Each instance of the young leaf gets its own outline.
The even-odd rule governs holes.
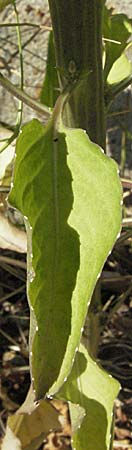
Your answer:
[[[132,20],[128,18],[125,14],[111,14],[111,11],[104,7],[104,17],[103,32],[103,36],[108,40],[106,41],[105,42],[105,51],[106,55],[104,71],[104,78],[106,82],[106,80],[111,69],[116,60],[122,55],[124,51],[127,46],[129,37],[131,36],[132,30]]]
[[[55,393],[61,386],[71,370],[76,349],[79,344],[81,333],[89,303],[99,274],[120,230],[121,222],[121,188],[116,164],[106,156],[98,146],[91,142],[85,132],[79,129],[69,129],[59,125],[52,119],[45,129],[36,119],[24,127],[17,143],[14,177],[14,186],[8,200],[27,217],[29,222],[28,231],[28,239],[33,241],[29,245],[28,266],[28,294],[31,310],[30,346],[31,354],[32,376],[37,399],[41,397],[50,390],[50,394]]]
[[[115,62],[112,67],[109,73],[106,86],[105,87],[105,98],[106,106],[110,106],[109,105],[116,95],[123,91],[124,89],[132,83],[132,64],[128,59],[124,52]]]
[[[53,37],[53,31],[51,31],[49,36],[48,51],[46,68],[46,72],[44,81],[40,97],[40,101],[49,107],[53,108],[59,94],[59,85],[57,72],[56,65],[55,53]]]
[[[111,435],[111,426],[112,420],[113,404],[119,390],[119,383],[102,369],[102,368],[98,366],[96,362],[92,360],[84,346],[80,345],[77,353],[72,371],[67,381],[64,385],[59,394],[59,397],[69,401],[69,405],[73,434],[73,438],[72,442],[73,446],[76,450],[99,450],[109,450]],[[77,415],[76,410],[81,407],[85,410],[85,417],[84,417],[81,425],[78,421],[78,430],[75,424],[75,414]]]
[[[132,63],[128,60],[127,56],[123,53],[115,62],[112,67],[112,68],[109,73],[107,80],[108,84],[113,85],[119,83],[123,80],[129,78],[132,74]]]

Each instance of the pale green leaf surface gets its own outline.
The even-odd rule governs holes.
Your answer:
[[[52,108],[54,107],[56,101],[59,94],[59,85],[57,72],[54,46],[53,37],[53,31],[51,31],[49,36],[48,49],[47,62],[46,67],[46,71],[44,81],[41,92],[40,99],[42,103]]]
[[[121,186],[117,171],[117,165],[103,153],[99,146],[91,142],[87,135],[84,131],[79,129],[73,130],[64,128],[68,153],[67,162],[72,175],[72,186],[74,197],[73,207],[68,219],[68,224],[76,230],[79,236],[80,248],[80,264],[77,276],[76,285],[72,297],[72,318],[71,335],[69,339],[65,358],[63,362],[58,382],[51,390],[51,394],[55,392],[63,382],[63,376],[67,374],[71,370],[72,356],[76,350],[75,343],[77,348],[80,338],[80,331],[84,323],[89,302],[98,277],[101,271],[105,261],[116,239],[121,227],[121,199],[122,195]]]
[[[68,402],[70,414],[70,419],[72,427],[72,435],[77,432],[81,425],[83,421],[86,414],[85,408],[79,405],[81,404],[77,403],[71,403],[72,399],[72,393],[70,396],[70,391],[69,387],[68,388],[68,396],[67,393],[67,382],[66,384],[63,392],[63,387],[62,390],[62,394],[61,391],[59,392],[58,397],[62,399],[62,397]],[[67,400],[71,397],[71,401]],[[68,379],[68,386],[69,386],[69,378]],[[71,375],[70,378],[71,380]],[[59,396],[60,393],[60,397]]]
[[[115,61],[122,55],[124,51],[127,46],[128,40],[132,33],[132,20],[128,18],[125,14],[112,14],[111,11],[104,7],[104,15],[103,34],[104,38],[108,39],[105,43],[106,61],[105,59],[104,76],[105,80],[106,80],[111,69]]]
[[[67,381],[64,385],[59,394],[59,397],[69,401],[70,414],[73,433],[73,441],[72,439],[73,448],[77,450],[109,450],[113,408],[113,404],[119,390],[119,383],[108,374],[92,360],[84,346],[80,345],[77,353],[72,371]],[[80,427],[79,422],[77,431],[74,424],[76,411],[80,406],[84,408],[85,412],[85,416]]]
[[[50,394],[55,393],[59,389],[70,372],[72,366],[76,348],[79,344],[81,332],[92,293],[98,276],[115,241],[121,225],[121,188],[116,164],[102,153],[101,149],[91,142],[84,131],[78,129],[74,130],[61,127],[56,138],[54,134],[54,125],[52,120],[45,129],[36,119],[24,127],[17,143],[16,151],[17,155],[14,174],[14,186],[8,200],[27,217],[30,224],[28,228],[28,240],[32,237],[32,248],[29,247],[30,259],[28,255],[28,294],[31,310],[30,345],[32,353],[31,357],[32,373],[37,398],[41,397],[50,389]],[[31,251],[33,255],[32,260],[33,272],[31,266]],[[54,387],[50,388],[55,381]]]
[[[132,63],[128,60],[127,56],[123,53],[116,61],[113,65],[109,73],[107,80],[110,85],[117,83],[119,83],[123,80],[131,76],[132,74]]]

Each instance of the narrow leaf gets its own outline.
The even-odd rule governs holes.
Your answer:
[[[75,362],[71,373],[67,381],[59,394],[59,397],[69,401],[70,414],[71,418],[71,423],[73,431],[73,441],[72,439],[73,448],[77,450],[109,450],[111,435],[111,429],[113,410],[113,404],[119,390],[119,383],[108,374],[91,359],[87,351],[83,345],[79,345],[79,350],[76,355]],[[78,423],[78,429],[74,426],[76,410],[81,407],[85,412],[85,416],[83,419],[82,424]]]
[[[55,393],[61,386],[71,370],[76,349],[79,343],[88,305],[99,274],[120,230],[121,222],[121,188],[116,164],[106,156],[98,146],[91,142],[84,131],[78,129],[74,130],[59,126],[52,119],[45,129],[36,119],[24,127],[17,143],[14,177],[14,186],[8,200],[27,217],[30,225],[27,227],[29,244],[28,261],[28,294],[31,310],[31,317],[30,340],[32,375],[37,398],[41,397],[52,387],[50,394]]]
[[[48,51],[46,69],[45,77],[40,97],[41,102],[49,107],[53,108],[59,94],[59,85],[57,72],[56,65],[55,53],[53,37],[53,32],[51,31],[49,36]]]

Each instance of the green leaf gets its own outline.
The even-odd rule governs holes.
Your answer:
[[[105,51],[106,55],[104,71],[104,79],[106,80],[111,69],[116,60],[122,55],[128,44],[128,40],[131,35],[132,31],[132,20],[128,18],[125,14],[111,14],[111,11],[104,7],[104,19],[103,34],[104,38],[108,39],[108,41],[105,41]]]
[[[26,400],[23,405],[19,409],[16,414],[13,415],[8,418],[6,434],[2,446],[2,450],[8,450],[9,448],[19,450],[37,450],[47,436],[50,431],[53,430],[60,429],[60,423],[58,419],[58,413],[49,401],[45,400],[40,401],[39,405],[37,405],[33,402],[35,401],[33,392],[30,390]]]
[[[109,105],[116,95],[117,95],[121,92],[132,83],[132,64],[128,59],[125,54],[124,52],[119,59],[113,64],[112,68],[109,73],[108,77],[108,81],[105,87],[105,100],[106,106]]]
[[[85,132],[79,129],[69,129],[59,125],[54,115],[52,121],[44,128],[36,119],[24,126],[21,134],[17,142],[14,178],[14,186],[8,200],[27,217],[30,224],[28,228],[28,240],[33,241],[28,243],[28,294],[31,310],[30,342],[32,374],[36,397],[41,398],[50,388],[50,394],[55,393],[61,386],[71,370],[76,349],[79,343],[88,305],[99,274],[120,230],[121,222],[121,187],[115,162],[109,159],[98,146],[91,142]]]
[[[113,85],[111,84],[119,83],[123,80],[126,79],[132,75],[132,63],[128,60],[127,56],[123,53],[117,60],[113,65],[112,68],[109,73],[107,81],[108,81],[108,84]]]
[[[44,81],[40,97],[41,102],[49,107],[53,108],[59,94],[59,85],[57,72],[56,65],[55,53],[53,37],[53,32],[51,31],[49,36],[48,51],[47,59],[46,72]]]
[[[70,171],[66,164],[67,151],[64,134],[60,133],[59,138],[59,142],[54,142],[54,130],[52,122],[45,128],[36,120],[25,126],[18,140],[16,149],[17,155],[14,176],[14,187],[8,200],[24,214],[29,220],[32,231],[28,226],[28,242],[32,237],[32,250],[33,256],[32,263],[35,274],[34,280],[30,261],[28,263],[28,277],[29,281],[28,294],[31,310],[30,349],[34,355],[31,355],[32,372],[37,398],[43,396],[49,389],[58,376],[66,349],[67,342],[71,329],[71,304],[72,292],[75,286],[76,280],[76,276],[79,266],[79,242],[77,232],[67,224],[68,217],[72,208],[73,200]],[[30,251],[29,249],[28,260],[30,259]],[[38,327],[38,332],[36,329],[36,324]]]
[[[120,387],[119,383],[108,374],[91,359],[83,345],[80,345],[77,353],[72,371],[67,381],[64,385],[59,394],[59,398],[62,398],[70,402],[69,405],[73,435],[72,443],[74,448],[77,450],[101,450],[109,450],[111,435],[112,416],[113,410],[113,404]],[[78,430],[75,426],[75,414],[77,415],[76,410],[81,407],[86,411],[80,428],[80,424],[78,422]]]

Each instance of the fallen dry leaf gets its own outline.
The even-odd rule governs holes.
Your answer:
[[[5,217],[4,214],[0,213],[0,247],[4,249],[8,249],[19,252],[24,253],[26,253],[27,249],[27,244],[26,233],[22,230],[9,222],[8,218]]]

